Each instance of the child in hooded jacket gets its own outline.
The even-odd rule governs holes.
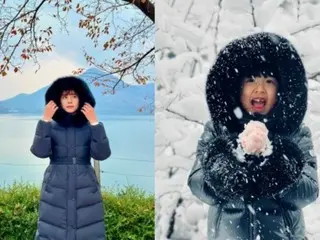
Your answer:
[[[211,117],[211,121],[206,124],[202,135],[198,143],[195,163],[189,176],[188,183],[193,194],[202,201],[210,206],[208,216],[208,240],[305,240],[305,223],[302,209],[316,200],[319,194],[317,171],[317,161],[313,147],[311,131],[303,122],[307,107],[308,87],[304,66],[296,50],[288,40],[276,34],[262,32],[234,40],[221,50],[208,76],[206,86],[206,97]]]
[[[104,220],[104,210],[100,187],[91,163],[91,158],[98,160],[106,160],[111,154],[109,143],[103,123],[99,122],[94,109],[95,105],[95,100],[87,84],[81,79],[74,77],[64,77],[56,80],[48,89],[45,96],[46,105],[42,119],[38,122],[31,150],[34,155],[40,158],[50,158],[50,163],[45,172],[41,191],[38,223],[35,239],[40,240],[48,239],[61,240],[106,240]]]

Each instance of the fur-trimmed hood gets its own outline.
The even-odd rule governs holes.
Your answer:
[[[86,82],[79,78],[72,76],[65,77],[59,78],[53,82],[51,86],[48,89],[45,95],[45,105],[52,100],[57,104],[59,108],[53,116],[53,120],[54,120],[61,125],[65,126],[69,126],[71,125],[76,127],[80,127],[88,123],[88,121],[84,115],[81,111],[81,109],[86,101],[93,107],[95,107],[95,99]],[[62,92],[69,90],[74,90],[78,94],[79,98],[79,107],[76,113],[72,115],[63,110],[61,106],[60,99]]]
[[[263,32],[234,40],[221,50],[208,76],[206,86],[206,98],[212,120],[223,124],[232,132],[238,132],[242,131],[244,124],[250,120],[257,120],[264,121],[271,132],[289,134],[295,131],[301,124],[303,120],[307,109],[308,85],[304,67],[301,58],[291,43],[285,38],[275,34]],[[240,103],[240,97],[241,81],[242,77],[252,71],[256,71],[262,69],[272,69],[279,83],[279,88],[276,106],[265,116],[258,114],[250,115],[245,112]]]

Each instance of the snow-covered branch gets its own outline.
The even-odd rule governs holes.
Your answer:
[[[320,71],[318,72],[316,72],[308,75],[308,79],[311,79],[315,81],[320,82],[320,80],[316,78],[319,76],[320,76]]]
[[[305,24],[304,26],[298,27],[299,28],[291,32],[291,35],[295,35],[299,33],[304,32],[304,31],[312,29],[320,26],[320,21],[318,22],[314,22],[311,24]]]
[[[297,0],[297,22],[299,22],[300,16],[301,2],[301,0]]]
[[[251,14],[254,28],[255,27],[257,27],[257,24],[255,14],[255,8],[253,2],[253,0],[250,0],[251,10]]]
[[[169,109],[171,108],[167,108],[166,111],[170,113],[174,114],[183,119],[187,121],[193,122],[201,125],[203,125],[205,124],[201,122],[196,120],[189,119],[188,117],[181,114],[177,112],[174,112],[176,111]]]
[[[217,17],[215,27],[214,44],[214,50],[216,56],[218,52],[218,50],[217,40],[219,33],[219,28],[220,20],[220,16],[222,9],[222,0],[219,0],[218,6],[219,8],[217,15]]]
[[[211,26],[214,19],[215,13],[214,9],[212,13],[209,21],[207,27],[205,31],[207,33],[209,30],[210,29],[213,27]]]

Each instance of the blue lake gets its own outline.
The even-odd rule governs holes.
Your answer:
[[[112,152],[112,156],[107,160],[100,162],[101,174],[101,183],[102,187],[120,188],[127,185],[135,185],[149,193],[154,193],[154,139],[155,129],[154,116],[103,116],[99,115],[100,121],[103,122],[109,139]],[[50,159],[40,159],[31,154],[30,149],[33,139],[37,122],[41,116],[11,115],[0,115],[0,186],[11,184],[15,181],[20,181],[32,183],[40,186],[43,178],[43,173]]]

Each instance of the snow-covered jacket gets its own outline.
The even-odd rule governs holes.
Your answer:
[[[305,226],[302,208],[317,200],[318,194],[317,160],[313,150],[312,136],[309,128],[302,123],[306,111],[307,101],[307,82],[303,65],[299,56],[291,44],[285,39],[274,34],[266,33],[260,33],[233,41],[221,51],[214,66],[209,74],[207,84],[207,100],[212,119],[205,126],[204,131],[198,143],[196,161],[189,176],[188,183],[193,194],[202,201],[210,205],[208,217],[208,239],[227,240],[302,240],[305,236]],[[239,79],[244,72],[274,66],[279,84],[279,93],[276,107],[266,116],[246,114],[239,103]],[[266,123],[273,148],[272,155],[265,157],[259,157],[251,155],[245,155],[245,162],[239,161],[234,151],[237,147],[237,137],[249,120],[260,120]]]

